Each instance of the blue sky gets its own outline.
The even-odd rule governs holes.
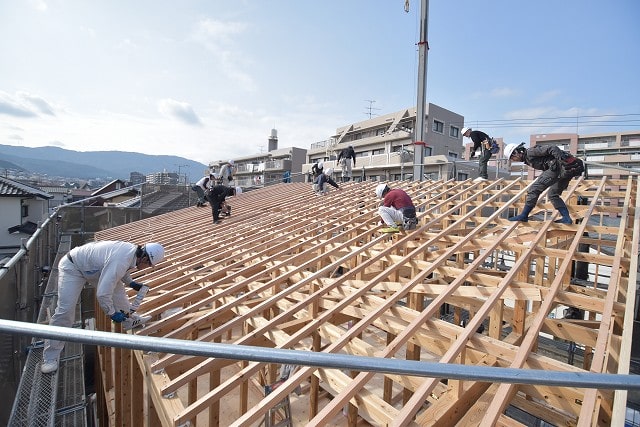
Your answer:
[[[159,0],[0,0],[0,144],[32,146],[53,145],[80,151],[116,150],[175,155],[203,162],[263,152],[272,127],[278,129],[279,147],[294,146],[308,148],[311,143],[327,139],[341,126],[368,118],[368,113],[385,114],[416,105],[420,0],[411,0],[409,14],[404,11],[404,0],[326,0],[321,2],[282,0],[173,1]],[[432,0],[429,4],[427,90],[428,101],[463,115],[467,124],[510,142],[528,141],[530,133],[577,132],[583,134],[640,129],[640,87],[637,76],[640,69],[640,2],[633,0],[540,0],[533,2],[506,0]]]

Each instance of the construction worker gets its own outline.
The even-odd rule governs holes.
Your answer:
[[[355,168],[356,162],[356,157],[354,149],[352,145],[351,145],[341,150],[338,156],[337,161],[342,167],[342,182],[347,182],[351,179],[352,173],[352,164]]]
[[[324,173],[323,172],[323,162],[317,162],[312,165],[311,171],[313,178],[314,183],[316,179],[320,174]]]
[[[510,161],[523,162],[535,169],[543,171],[529,188],[523,210],[519,215],[509,218],[510,221],[527,222],[531,211],[535,206],[541,193],[549,188],[548,196],[549,200],[562,217],[554,222],[566,224],[573,224],[566,203],[559,197],[566,188],[573,177],[580,176],[584,171],[584,164],[581,160],[555,146],[543,145],[526,149],[523,142],[519,144],[509,144],[505,147],[504,154]]]
[[[236,188],[223,185],[216,185],[211,187],[207,193],[207,199],[209,200],[212,210],[213,220],[213,224],[220,224],[220,214],[223,212],[229,216],[231,212],[231,207],[227,205],[225,200],[227,196],[232,196],[236,194]]]
[[[471,148],[470,159],[475,157],[476,151],[480,148],[481,150],[479,158],[479,176],[473,181],[475,182],[488,181],[488,171],[487,169],[489,160],[492,155],[491,146],[492,138],[485,133],[477,130],[473,130],[469,127],[463,127],[462,132],[463,137],[469,137],[473,142],[473,147]]]
[[[233,181],[233,176],[235,169],[234,165],[234,161],[235,160],[231,159],[222,166],[219,173],[219,177],[217,183],[221,185],[230,185],[231,181]]]
[[[102,310],[116,323],[121,323],[126,331],[142,325],[149,320],[151,316],[141,316],[133,312],[124,287],[128,286],[138,291],[146,285],[133,281],[129,273],[132,268],[141,269],[157,265],[164,257],[164,247],[157,243],[147,243],[142,246],[122,241],[98,241],[88,243],[73,249],[61,259],[58,265],[58,295],[56,311],[50,320],[50,325],[57,326],[71,327],[74,321],[76,306],[82,290],[86,282],[96,287],[96,298]],[[42,373],[55,372],[58,368],[60,355],[64,347],[64,341],[46,339],[43,352]],[[124,286],[119,286],[120,281]]]
[[[315,178],[314,183],[312,187],[316,194],[323,195],[329,192],[327,185],[328,184],[334,187],[339,190],[340,188],[337,183],[333,180],[331,176],[333,172],[333,169],[329,168],[326,173],[322,172]]]
[[[400,231],[400,225],[406,230],[416,229],[417,225],[417,220],[415,207],[410,196],[403,189],[391,189],[387,184],[378,184],[375,189],[375,193],[378,198],[382,200],[380,207],[377,209],[382,221],[388,226],[380,231],[387,233],[395,233]]]
[[[205,200],[205,194],[207,190],[210,185],[210,182],[213,182],[215,178],[215,174],[212,172],[207,176],[203,177],[199,180],[192,186],[192,190],[196,192],[198,196],[197,206],[199,207],[204,206]]]

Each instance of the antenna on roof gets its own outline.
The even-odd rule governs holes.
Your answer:
[[[373,115],[378,115],[375,113],[373,113],[373,110],[380,110],[380,108],[377,108],[373,107],[373,103],[377,102],[374,100],[366,100],[364,101],[369,103],[369,107],[366,109],[369,110],[365,112],[369,117],[369,119],[371,119]]]

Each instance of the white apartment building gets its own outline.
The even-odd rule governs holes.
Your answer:
[[[354,181],[371,180],[394,180],[413,179],[414,151],[414,133],[416,121],[416,107],[406,109],[337,128],[335,135],[326,140],[312,144],[307,153],[307,163],[302,166],[302,172],[307,178],[314,163],[323,162],[325,172],[330,169],[334,170],[334,179],[340,180],[340,166],[335,162],[341,150],[352,145],[356,154],[356,163],[351,174]],[[452,178],[463,179],[477,175],[477,162],[468,162],[463,159],[464,148],[460,131],[464,123],[463,116],[433,104],[428,104],[423,164],[425,178],[434,179]]]
[[[626,178],[631,173],[640,173],[640,130],[582,135],[570,133],[562,134],[535,134],[530,136],[530,148],[539,145],[555,145],[574,154],[587,162],[587,169],[586,173],[588,178],[595,178],[606,176],[613,178]],[[529,168],[528,175],[531,180],[534,176],[535,170]]]
[[[302,182],[302,177],[300,173],[302,165],[305,161],[307,150],[296,147],[278,148],[278,138],[276,129],[272,129],[268,141],[268,150],[265,152],[234,158],[234,184],[245,190],[283,182],[288,178],[288,182]],[[228,159],[214,161],[209,163],[209,169],[218,172],[222,165],[226,163]]]

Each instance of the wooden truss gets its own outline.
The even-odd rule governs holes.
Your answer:
[[[638,178],[623,179],[575,180],[563,194],[576,225],[555,224],[556,213],[543,194],[528,224],[506,220],[522,207],[530,180],[390,182],[408,192],[418,208],[419,229],[392,235],[381,233],[374,188],[378,182],[346,183],[326,196],[314,195],[308,183],[277,184],[230,198],[233,215],[213,226],[210,208],[193,207],[98,232],[97,240],[157,241],[166,246],[166,258],[155,270],[136,273],[138,279],[152,287],[140,310],[154,317],[138,334],[191,340],[458,364],[574,372],[628,373],[639,241]],[[539,385],[516,385],[356,372],[300,366],[281,385],[265,397],[264,386],[278,382],[280,365],[105,348],[99,350],[102,397],[112,425],[199,425],[260,425],[268,410],[290,395],[295,425],[521,425],[516,419],[526,413],[555,425],[610,425],[617,412],[613,406],[626,403],[626,392]],[[97,322],[101,329],[112,328],[105,317]],[[567,317],[565,307],[583,315]]]

